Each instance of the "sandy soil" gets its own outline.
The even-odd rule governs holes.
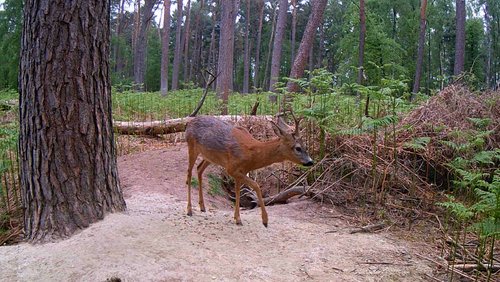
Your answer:
[[[431,267],[416,256],[416,246],[401,240],[388,233],[368,234],[349,234],[351,228],[338,212],[306,200],[296,200],[286,205],[268,207],[270,221],[268,229],[262,226],[259,209],[242,211],[243,226],[233,225],[231,208],[227,200],[206,196],[208,212],[204,213],[199,212],[196,196],[193,202],[196,206],[192,218],[185,215],[186,197],[184,184],[187,152],[185,145],[178,146],[119,157],[119,171],[128,209],[126,213],[107,215],[104,220],[63,241],[41,245],[22,244],[0,247],[0,281],[103,281],[114,277],[126,281],[301,281],[305,280],[328,281],[427,281],[426,273],[432,273]]]

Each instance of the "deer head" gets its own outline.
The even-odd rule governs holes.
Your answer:
[[[271,121],[275,134],[279,137],[282,142],[282,145],[287,147],[280,151],[285,153],[287,159],[292,162],[306,166],[311,166],[314,164],[313,161],[307,152],[304,146],[300,136],[300,129],[299,125],[301,119],[297,119],[292,113],[295,123],[295,127],[293,130],[285,123],[279,114],[277,118],[277,122]]]

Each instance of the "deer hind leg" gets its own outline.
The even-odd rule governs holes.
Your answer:
[[[268,225],[268,216],[263,199],[262,193],[260,187],[257,182],[256,182],[250,178],[245,175],[243,175],[243,183],[248,185],[250,187],[256,192],[258,199],[259,205],[261,209],[262,221],[263,224],[266,228]]]
[[[203,192],[202,187],[203,189],[202,180],[202,176],[204,171],[210,164],[211,163],[206,160],[203,160],[197,167],[198,176],[199,192],[199,206],[201,211],[204,212],[206,211],[204,203]]]
[[[188,163],[187,178],[186,183],[188,187],[188,195],[187,202],[188,200],[187,207],[187,214],[188,216],[192,216],[191,194],[191,184],[192,170],[198,156],[198,153],[195,153],[194,150],[193,145],[188,143],[189,165]]]

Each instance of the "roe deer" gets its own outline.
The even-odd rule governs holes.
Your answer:
[[[268,217],[263,200],[261,190],[258,184],[246,175],[250,171],[287,160],[306,166],[313,166],[313,161],[306,151],[299,136],[299,121],[295,119],[295,132],[290,132],[291,130],[279,116],[277,123],[271,121],[274,131],[279,138],[264,142],[258,141],[244,128],[231,125],[214,117],[208,116],[199,116],[190,121],[186,128],[186,140],[188,144],[189,163],[187,174],[188,197],[187,214],[192,216],[191,195],[191,183],[192,169],[199,154],[204,158],[197,167],[199,191],[199,204],[201,212],[205,212],[205,208],[202,190],[202,176],[205,169],[211,164],[216,164],[222,166],[230,176],[234,178],[235,184],[235,205],[234,218],[238,226],[242,224],[239,211],[240,197],[240,188],[244,183],[256,192],[261,210],[263,225],[267,227]]]

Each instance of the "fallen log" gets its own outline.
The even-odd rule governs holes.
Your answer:
[[[264,204],[265,206],[279,204],[286,204],[289,199],[295,196],[299,196],[305,194],[307,189],[303,186],[295,186],[283,191],[282,191],[275,195],[263,198]],[[246,187],[242,189],[242,197],[250,197],[253,208],[258,206],[258,199],[256,193],[252,190],[251,190]]]
[[[129,135],[136,135],[155,136],[176,133],[185,131],[187,123],[195,117],[186,117],[184,118],[180,118],[161,121],[148,121],[144,122],[126,121],[114,121],[113,124],[115,132],[120,134]],[[246,116],[224,115],[215,117],[228,122],[235,123],[244,119],[248,119],[258,121],[273,119],[272,116]]]

